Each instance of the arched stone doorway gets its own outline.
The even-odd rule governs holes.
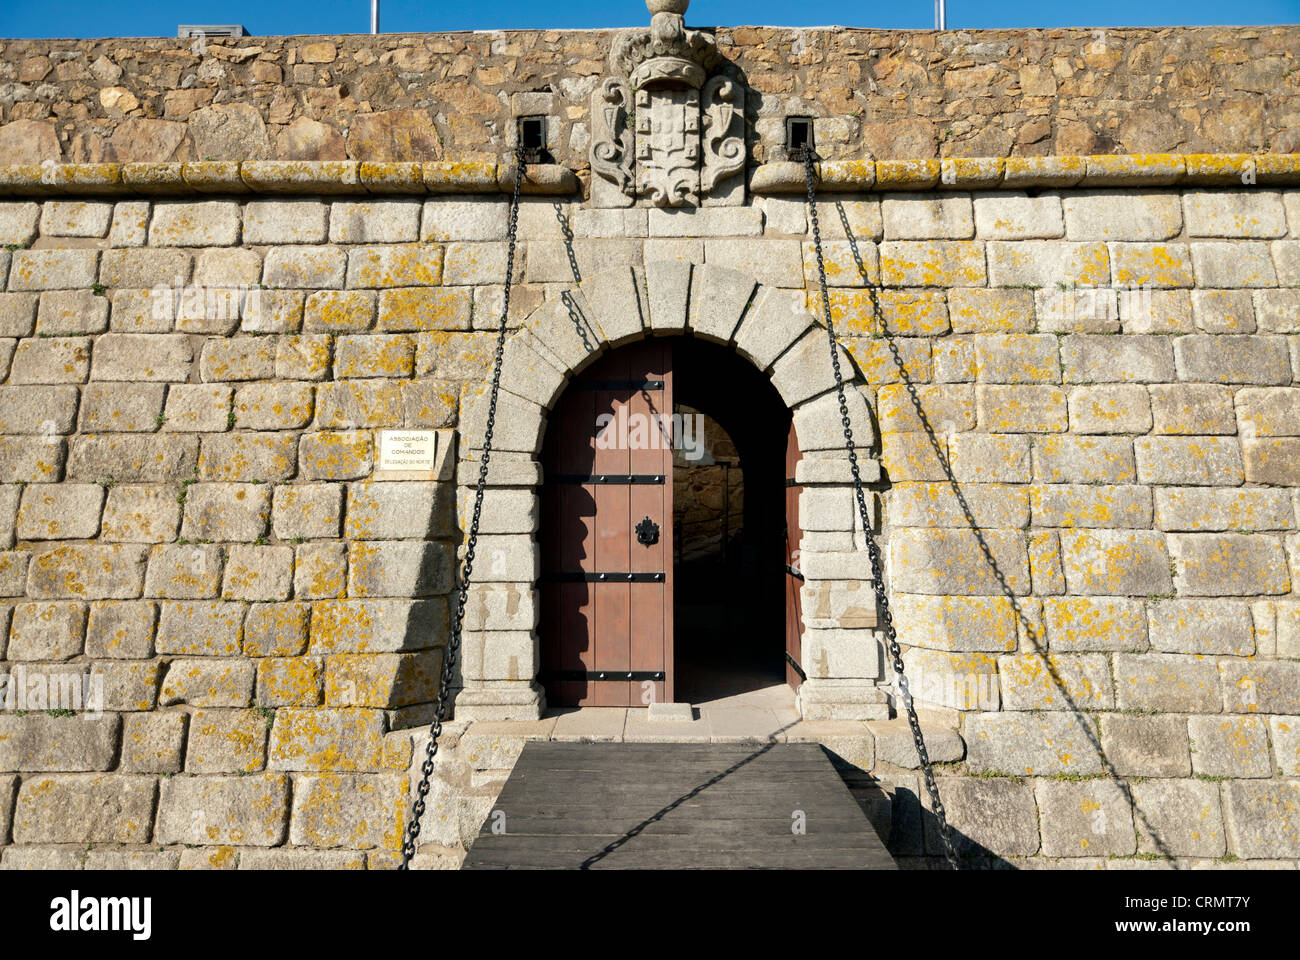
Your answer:
[[[759,691],[786,681],[785,650],[797,668],[801,629],[787,617],[786,605],[798,603],[798,572],[788,572],[786,452],[792,417],[768,379],[727,347],[689,335],[654,336],[611,349],[570,382],[552,410],[542,451],[540,619],[540,677],[550,706],[642,706],[667,699],[699,704]]]
[[[888,714],[878,639],[855,606],[850,626],[839,616],[847,595],[858,605],[861,583],[871,580],[867,554],[855,545],[856,518],[825,332],[804,309],[804,291],[763,287],[737,271],[682,261],[666,261],[597,274],[535,310],[509,338],[504,353],[486,500],[466,626],[462,689],[455,700],[457,717],[479,719],[521,719],[538,716],[544,704],[539,637],[541,556],[539,487],[543,481],[542,457],[547,421],[568,384],[612,348],[650,337],[691,336],[729,351],[766,379],[791,418],[798,438],[804,539],[800,561],[807,596],[815,600],[803,615],[806,680],[800,688],[800,708],[806,718],[877,719]],[[477,474],[487,418],[487,383],[463,403],[458,470],[462,510]],[[862,392],[851,386],[846,399],[863,454],[875,447],[873,422]],[[855,365],[841,348],[841,367],[851,373]],[[878,475],[874,461],[868,460],[867,481]]]

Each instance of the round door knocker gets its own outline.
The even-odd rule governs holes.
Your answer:
[[[635,527],[638,542],[648,547],[658,542],[659,538],[659,526],[647,516]]]

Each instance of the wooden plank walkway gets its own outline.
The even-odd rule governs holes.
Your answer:
[[[814,743],[585,743],[534,741],[526,744],[487,821],[470,849],[462,869],[895,869],[895,863],[822,749]],[[805,833],[792,831],[797,811],[802,811]]]

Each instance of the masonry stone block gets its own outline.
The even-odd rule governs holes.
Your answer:
[[[1028,491],[1034,523],[1041,527],[1098,528],[1148,528],[1152,521],[1152,497],[1150,488],[1135,485],[1063,484],[1032,485]]]
[[[189,540],[252,542],[264,534],[270,513],[271,489],[264,484],[240,483],[198,483],[188,488],[181,536]]]
[[[1177,567],[1174,583],[1179,595],[1202,596],[1247,596],[1287,593],[1292,589],[1281,542],[1278,537],[1261,534],[1210,533],[1169,534],[1169,551]]]
[[[893,523],[909,527],[959,527],[969,525],[970,521],[952,485],[948,483],[904,482],[893,484],[889,504],[889,515]],[[1029,495],[1024,487],[996,483],[967,484],[959,491],[976,525],[981,527],[1022,528],[1029,525]]]
[[[214,545],[199,543],[167,544],[154,548],[150,554],[144,592],[147,596],[174,599],[198,599],[215,598],[221,584],[222,549]]]
[[[1113,242],[1109,244],[1113,282],[1119,285],[1156,288],[1187,288],[1196,285],[1193,276],[1193,261],[1186,243]]]
[[[383,711],[370,709],[310,709],[285,707],[277,710],[269,747],[268,769],[279,771],[345,772],[383,769],[385,721]]]
[[[883,433],[933,431],[945,436],[960,431],[974,429],[976,422],[976,411],[973,388],[961,385],[916,386],[916,396],[904,385],[889,384],[879,388],[877,411]]]
[[[339,847],[354,850],[381,848],[395,852],[400,849],[407,810],[407,777],[395,774],[375,775],[351,775],[328,774],[303,776],[296,779],[289,842],[300,846]]]
[[[349,546],[348,592],[351,597],[419,597],[441,595],[450,591],[453,584],[453,555],[449,544],[436,542],[400,541],[353,541]]]
[[[951,324],[954,333],[1028,333],[1033,326],[1035,318],[1034,299],[1031,291],[1014,289],[989,289],[977,287],[955,287],[948,290],[948,305]]]
[[[1168,778],[1189,776],[1191,772],[1190,750],[1186,723],[1181,716],[1140,716],[1128,714],[1105,714],[1099,717],[1103,750],[1118,776]]]
[[[1242,441],[1246,482],[1294,486],[1300,483],[1300,438],[1288,437],[1284,438],[1247,438]]]
[[[100,716],[53,716],[33,711],[25,716],[8,715],[0,717],[0,770],[20,772],[67,772],[100,771],[112,769],[117,758],[121,718],[112,714]]]
[[[1250,656],[1256,651],[1249,609],[1244,601],[1218,600],[1176,600],[1153,601],[1148,608],[1152,649],[1164,652],[1175,653]]]
[[[1120,337],[1079,334],[1073,334],[1063,338],[1061,346],[1061,360],[1066,381],[1087,383],[1117,381],[1161,382],[1171,380],[1175,377],[1173,354],[1169,338],[1161,336],[1131,335]]]
[[[84,432],[153,432],[160,426],[166,388],[164,383],[91,383],[83,389],[80,429]],[[3,416],[4,395],[0,393],[0,417]],[[62,398],[55,396],[50,398],[55,404]]]
[[[1050,856],[1074,857],[1089,856],[1127,856],[1135,852],[1137,842],[1135,833],[1131,798],[1126,787],[1108,780],[1078,782],[1039,781],[1035,789],[1042,825],[1044,854]]]
[[[318,705],[321,701],[323,670],[320,658],[296,657],[268,657],[258,662],[256,705],[265,708],[292,707],[310,707]]]
[[[1272,781],[1229,781],[1223,787],[1224,811],[1230,852],[1241,858],[1249,859],[1288,857],[1300,857],[1300,827],[1297,823],[1294,811],[1300,799],[1300,780],[1276,780]]]
[[[14,606],[7,657],[15,661],[64,661],[82,653],[86,622],[86,606],[79,602],[28,602]]]
[[[981,530],[981,537],[992,554],[996,569],[989,561],[975,533],[964,529],[930,530],[903,529],[896,532],[890,542],[894,588],[899,591],[922,594],[981,595],[999,595],[1007,588],[1018,594],[1028,593],[1030,584],[1026,549],[1023,536],[1019,531]]]
[[[1153,421],[1153,432],[1157,434],[1176,435],[1229,435],[1237,432],[1237,423],[1233,407],[1233,396],[1231,388],[1206,384],[1178,384],[1158,385],[1152,384],[1149,388]]]
[[[1238,660],[1219,660],[1224,707],[1226,711],[1247,714],[1269,714],[1300,715],[1300,663],[1290,661]]]
[[[179,502],[180,487],[176,484],[115,486],[109,489],[99,538],[106,542],[166,543],[176,539],[182,508]]]
[[[266,746],[269,730],[268,722],[260,713],[250,710],[211,710],[199,709],[190,716],[188,743],[186,751],[186,772],[199,775],[256,773],[263,769],[266,757]]]
[[[1291,503],[1287,491],[1262,488],[1169,487],[1155,489],[1155,520],[1160,529],[1172,531],[1245,531],[1290,529],[1294,526]]]
[[[1005,779],[968,779],[945,777],[940,780],[939,789],[959,853],[965,856],[1028,856],[1039,852],[1039,837],[1033,791],[1029,785]],[[933,855],[943,852],[942,841],[933,818],[927,818],[925,829],[927,852]],[[929,806],[928,796],[922,800]]]
[[[1072,240],[1167,240],[1179,235],[1184,221],[1179,196],[1164,191],[1120,190],[1084,191],[1070,192],[1063,200],[1066,236]]]
[[[108,327],[109,301],[106,296],[98,296],[91,290],[51,291],[41,294],[37,318],[36,331],[38,336],[72,336],[103,333]]]
[[[883,284],[888,287],[925,287],[978,286],[987,283],[991,274],[986,273],[983,243],[957,240],[912,241],[884,241],[880,246],[880,270]]]
[[[194,254],[187,250],[153,248],[129,249],[104,250],[99,271],[99,282],[109,288],[152,289],[161,284],[175,287],[184,285],[191,278]],[[91,286],[95,279],[92,275],[85,283],[68,284],[77,287]]]
[[[1059,285],[1104,286],[1110,282],[1110,260],[1105,243],[1095,242],[1076,243],[1045,240],[989,241],[987,245],[988,271],[988,285],[994,287],[1008,287],[1058,289]],[[970,282],[951,284],[961,286],[979,285],[984,281],[981,276]]]
[[[1240,483],[1244,475],[1240,446],[1234,437],[1156,437],[1138,437],[1133,444],[1139,480],[1145,483],[1209,486],[1233,486]]]
[[[1006,713],[974,713],[967,718],[965,729],[969,766],[972,772],[1018,776],[1030,775],[1073,774],[1087,775],[1101,772],[1101,763],[1097,748],[1096,734],[1090,718],[1066,712],[1010,712]]]
[[[335,291],[326,290],[313,293],[306,297],[303,309],[303,329],[310,332],[343,333],[365,331],[374,322],[376,310],[376,295],[370,291]]]
[[[158,653],[197,656],[229,657],[239,655],[242,644],[242,626],[246,607],[239,603],[215,601],[163,601],[154,646]]]
[[[1188,720],[1193,770],[1199,776],[1230,778],[1268,778],[1274,773],[1269,751],[1267,718],[1254,716],[1192,716]]]
[[[130,713],[124,716],[120,768],[122,772],[137,773],[176,773],[181,772],[188,719],[188,713],[169,712]]]
[[[1300,333],[1300,290],[1286,289],[1284,290],[1260,290],[1255,293],[1255,313],[1260,333],[1285,334]]]
[[[998,671],[1003,710],[1066,710],[1071,711],[1108,709],[1114,704],[1109,665],[1105,654],[1042,654],[1035,652],[998,658]]]
[[[15,250],[9,272],[9,290],[17,291],[66,290],[91,287],[95,283],[100,254],[98,250],[73,248],[69,249]],[[110,267],[110,260],[118,251],[108,251],[105,255],[104,269],[107,277],[106,284],[112,286],[141,286],[137,284],[112,283],[113,273]]]
[[[1197,334],[1176,338],[1173,344],[1179,379],[1212,383],[1235,383],[1269,385],[1287,385],[1293,380],[1285,341],[1282,337],[1257,335],[1208,335]]]
[[[154,628],[157,620],[157,605],[149,602],[128,602],[98,601],[90,604],[85,639],[85,653],[92,658],[144,659],[152,656]]]
[[[1085,531],[1063,531],[1061,535],[1064,569],[1068,590],[1071,594],[1094,595],[1134,595],[1141,596],[1172,593],[1169,558],[1162,535],[1148,531],[1116,529],[1112,530],[1093,529]]]
[[[242,544],[230,546],[225,565],[222,598],[249,601],[271,601],[288,599],[292,586],[293,548],[287,545],[267,546]]]
[[[1026,194],[1009,191],[974,195],[974,216],[976,232],[980,238],[998,240],[1045,239],[1065,237],[1065,224],[1062,214],[1062,202],[1059,194],[1049,193],[1033,197]]]
[[[167,431],[213,433],[227,429],[233,389],[229,386],[209,384],[173,384],[168,389],[162,430]]]
[[[1195,290],[1190,293],[1197,328],[1204,333],[1217,334],[1250,334],[1256,331],[1252,294],[1245,290]]]
[[[295,550],[294,594],[297,599],[307,600],[336,598],[342,596],[346,585],[346,545],[341,543],[319,543],[298,546]]]
[[[198,845],[225,844],[260,847],[276,846],[285,840],[289,818],[289,778],[283,775],[262,774],[254,776],[212,776],[163,779],[159,796],[156,835],[159,842]]]
[[[1269,717],[1270,737],[1278,771],[1281,776],[1294,777],[1300,774],[1300,722],[1292,717]]]
[[[78,337],[21,340],[14,351],[10,374],[10,383],[14,385],[42,384],[84,383],[90,371],[92,344],[90,338]]]
[[[241,432],[202,437],[198,466],[198,475],[201,480],[234,482],[247,481],[258,483],[288,479],[296,473],[297,439],[292,433],[269,432]]]
[[[445,639],[447,604],[441,600],[418,600],[399,598],[372,598],[343,600],[321,600],[313,603],[309,651],[314,654],[349,653],[386,653],[425,649],[440,645]]]
[[[1280,237],[1286,234],[1286,219],[1280,195],[1277,191],[1253,189],[1229,190],[1189,190],[1184,192],[1183,197],[1188,235],[1196,237]]]
[[[104,488],[97,483],[33,484],[24,490],[17,515],[16,532],[19,538],[29,540],[90,539],[99,534],[101,513],[105,494]]]
[[[1133,654],[1117,653],[1114,658],[1113,670],[1116,687],[1116,704],[1119,709],[1157,712],[1188,712],[1219,713],[1222,707],[1217,669],[1214,663],[1204,659],[1175,654]]]
[[[236,244],[240,238],[241,219],[240,204],[236,201],[163,201],[155,203],[149,230],[149,244],[156,247],[187,247],[230,246]]]
[[[26,245],[36,238],[41,214],[41,205],[35,202],[11,201],[0,202],[0,245]]]
[[[332,430],[401,426],[403,418],[402,386],[387,379],[380,379],[321,384],[316,393],[315,417],[314,424],[317,428]]]
[[[1189,243],[1197,286],[1209,288],[1255,288],[1276,286],[1277,278],[1268,244],[1263,241],[1202,241]]]
[[[206,382],[219,381],[268,380],[274,377],[277,353],[277,345],[273,338],[253,336],[225,339],[209,338],[204,345],[199,361],[201,378]]]
[[[8,337],[19,337],[30,336],[33,332],[38,309],[38,296],[33,293],[0,293],[0,335]]]
[[[272,527],[278,539],[285,540],[330,538],[338,536],[342,515],[343,487],[337,484],[317,485],[279,485],[274,490],[272,517]]]
[[[1000,433],[1039,433],[1062,432],[1068,429],[1067,399],[1064,391],[1056,386],[979,384],[975,388],[976,410],[980,429]]]
[[[267,252],[264,265],[263,281],[269,288],[306,289],[343,289],[347,267],[347,254],[341,248],[322,246],[273,247]]]
[[[997,434],[972,433],[951,435],[948,445],[949,461],[954,477],[962,483],[1012,483],[1028,481],[1030,477],[1030,448],[1028,438],[1013,434]]]
[[[1036,438],[1032,452],[1033,476],[1036,481],[1050,483],[1103,483],[1120,484],[1131,483],[1137,479],[1132,443],[1128,438],[1089,436],[1081,437],[1062,435]]]
[[[249,606],[245,618],[243,630],[243,652],[246,657],[295,657],[306,651],[311,613],[310,604],[303,602],[290,603],[255,603]]]
[[[1048,334],[1031,335],[1023,334],[987,334],[975,336],[974,340],[977,362],[977,379],[983,383],[1060,383],[1061,375],[1056,336]]]
[[[248,430],[286,430],[304,427],[311,421],[313,412],[313,388],[311,384],[297,383],[258,383],[240,387],[235,391],[234,410],[236,418],[235,427]]]
[[[14,811],[12,834],[15,843],[72,843],[83,845],[97,843],[145,843],[149,841],[153,824],[157,782],[154,777],[113,774],[79,774],[68,776],[38,776],[23,778]]]
[[[34,598],[95,600],[100,599],[132,599],[140,596],[143,587],[145,564],[145,548],[141,545],[86,545],[64,544],[33,551],[28,570],[28,596]]]
[[[0,483],[57,483],[62,477],[67,454],[66,440],[47,436],[35,437],[0,437]]]
[[[335,363],[334,368],[335,376],[340,378],[375,377],[403,378],[412,376],[414,371],[416,343],[406,334],[381,335],[371,334],[362,336],[340,336],[336,342]]]
[[[226,658],[205,657],[196,659],[178,658],[169,661],[158,701],[163,707],[182,703],[201,708],[246,707],[251,705],[255,674],[253,662]]]

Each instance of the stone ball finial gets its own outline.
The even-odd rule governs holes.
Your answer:
[[[665,13],[684,15],[689,5],[689,0],[646,0],[646,5],[650,13],[654,15]]]

